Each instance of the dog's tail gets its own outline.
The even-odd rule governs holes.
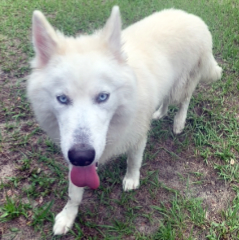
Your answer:
[[[202,66],[203,68],[203,74],[201,80],[203,82],[207,83],[211,83],[216,81],[220,79],[222,75],[222,69],[218,64],[212,54],[208,55],[210,56],[206,56],[203,62],[204,66]]]

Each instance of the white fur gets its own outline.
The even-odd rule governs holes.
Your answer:
[[[205,23],[198,17],[180,10],[169,9],[154,14],[128,27],[121,34],[121,21],[118,7],[114,7],[110,17],[102,30],[90,36],[70,37],[65,37],[62,33],[54,31],[41,12],[35,11],[33,17],[33,42],[36,55],[32,63],[33,70],[28,82],[28,96],[32,104],[36,116],[41,126],[54,141],[60,144],[65,159],[69,162],[67,152],[75,143],[84,143],[92,145],[96,151],[95,162],[103,163],[114,156],[127,152],[127,172],[123,181],[123,187],[125,191],[139,188],[140,169],[148,131],[152,117],[160,118],[167,114],[169,104],[179,104],[179,110],[175,117],[173,130],[176,134],[181,133],[184,127],[189,103],[194,90],[200,81],[209,82],[218,80],[221,76],[222,70],[218,65],[212,54],[212,38]],[[54,230],[54,234],[64,234],[72,227],[83,193],[83,188],[76,187],[69,181],[69,200],[62,212],[57,215]],[[97,96],[101,92],[111,93],[107,102],[98,104],[95,100]],[[55,97],[63,94],[67,95],[71,100],[71,105],[61,105]]]

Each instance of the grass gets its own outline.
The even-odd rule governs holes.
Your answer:
[[[160,1],[156,0],[88,1],[58,0],[9,1],[1,0],[0,5],[0,153],[0,238],[5,239],[94,239],[150,239],[155,240],[162,239],[183,240],[198,239],[223,240],[239,239],[239,172],[239,107],[238,103],[239,85],[239,29],[239,3],[234,0],[215,1],[195,0],[180,0]],[[89,33],[102,26],[110,13],[111,7],[116,4],[120,6],[124,27],[158,10],[165,8],[179,8],[200,16],[208,25],[213,37],[214,45],[214,55],[224,71],[222,80],[210,86],[199,86],[191,101],[185,130],[177,137],[172,132],[173,118],[177,108],[171,106],[168,116],[161,120],[152,122],[141,174],[141,186],[139,190],[127,193],[123,193],[121,183],[126,167],[124,156],[100,169],[101,187],[95,191],[87,189],[74,227],[66,236],[54,237],[52,231],[54,217],[63,207],[67,199],[67,169],[59,149],[52,143],[40,129],[35,120],[26,97],[25,87],[30,68],[28,63],[33,54],[31,42],[31,18],[33,10],[38,9],[43,11],[54,26],[69,35],[85,32]]]

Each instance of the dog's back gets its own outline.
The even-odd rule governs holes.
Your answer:
[[[158,87],[153,84],[153,89],[158,88],[159,96],[164,96],[163,92],[171,92],[172,102],[179,102],[186,96],[178,96],[179,89],[185,89],[185,86],[188,85],[188,81],[193,82],[196,84],[200,81],[204,81],[208,82],[218,80],[221,76],[221,69],[216,62],[212,54],[212,38],[207,26],[199,17],[185,12],[181,10],[169,9],[154,14],[130,26],[123,31],[123,40],[125,43],[124,49],[128,56],[128,62],[134,69],[140,81],[147,81],[148,84],[151,79],[158,83]],[[189,93],[193,91],[195,87],[191,85],[192,89],[188,89]],[[147,72],[150,78],[144,78]]]

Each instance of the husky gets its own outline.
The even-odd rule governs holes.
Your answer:
[[[124,191],[138,189],[140,181],[140,170],[148,132],[152,119],[159,119],[167,114],[168,106],[172,104],[177,104],[179,109],[174,118],[173,131],[176,135],[183,131],[190,99],[196,87],[199,82],[213,82],[221,78],[222,70],[218,65],[212,54],[212,38],[207,26],[199,17],[180,10],[170,9],[155,13],[121,31],[120,7],[114,5],[110,16],[103,28],[91,35],[84,35],[76,37],[69,37],[54,29],[39,10],[34,11],[32,28],[35,56],[31,64],[32,70],[28,81],[27,92],[36,117],[43,130],[48,134],[50,138],[60,146],[65,159],[69,165],[69,200],[61,212],[56,216],[53,231],[55,235],[65,234],[72,227],[78,211],[78,207],[82,200],[85,185],[95,190],[100,184],[96,168],[99,164],[103,164],[108,160],[119,155],[127,153],[127,171],[122,183]]]

